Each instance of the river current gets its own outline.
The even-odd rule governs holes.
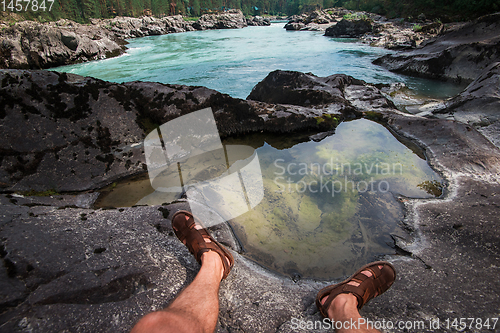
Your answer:
[[[121,56],[104,60],[54,68],[53,70],[73,73],[119,83],[139,80],[165,83],[204,86],[238,98],[246,98],[253,87],[271,72],[278,69],[299,71],[322,76],[343,73],[371,83],[387,83],[402,82],[421,95],[433,98],[443,98],[452,96],[460,91],[459,87],[446,83],[417,78],[413,78],[393,73],[371,63],[375,59],[393,51],[361,44],[355,39],[340,39],[323,36],[323,32],[286,31],[283,27],[285,23],[274,23],[267,27],[250,27],[239,29],[198,31],[130,39],[127,52]]]

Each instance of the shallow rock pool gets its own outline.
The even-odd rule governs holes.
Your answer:
[[[291,136],[269,137],[259,134],[225,140],[225,146],[246,145],[256,148],[262,174],[264,189],[264,198],[256,207],[229,221],[244,250],[244,255],[270,269],[295,278],[333,279],[346,275],[357,267],[386,254],[394,254],[392,235],[405,235],[399,224],[403,217],[402,205],[397,201],[405,197],[420,198],[441,196],[442,178],[430,168],[421,152],[409,144],[409,148],[395,137],[383,125],[364,119],[340,123],[333,135],[327,137],[318,142],[308,141],[297,143]],[[181,193],[163,193],[154,191],[148,178],[144,177],[112,185],[104,190],[96,203],[96,207],[119,207],[139,204],[158,205],[180,198]],[[199,178],[209,179],[220,176],[226,169],[226,159],[215,154],[208,157],[199,158],[191,165],[192,182]],[[231,192],[219,194],[222,201],[231,199]],[[245,159],[249,153],[241,150],[241,159]]]

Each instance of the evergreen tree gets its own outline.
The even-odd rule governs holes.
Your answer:
[[[200,16],[200,13],[201,9],[199,0],[193,0],[192,5],[192,15],[195,16]]]
[[[500,4],[498,0],[380,0],[174,0],[176,4],[176,12],[197,16],[208,12],[225,8],[239,8],[245,15],[266,14],[281,14],[292,15],[320,8],[344,7],[350,9],[367,11],[385,15],[391,18],[396,17],[418,17],[422,12],[430,19],[440,19],[444,21],[450,20],[469,19],[495,12],[500,10]],[[170,0],[56,0],[51,11],[33,13],[29,11],[17,13],[28,19],[38,19],[44,21],[64,18],[83,23],[88,21],[92,18],[110,18],[118,15],[131,16],[138,16],[143,15],[145,9],[151,10],[154,15],[162,15],[170,12]]]

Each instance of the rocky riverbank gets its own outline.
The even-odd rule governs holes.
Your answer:
[[[492,63],[500,61],[500,13],[485,16],[466,24],[455,30],[428,41],[421,47],[408,52],[387,55],[374,61],[374,64],[380,65],[392,71],[408,75],[459,82],[471,82]]]
[[[17,23],[10,27],[1,27],[0,38],[0,68],[23,69],[42,69],[117,56],[125,52],[126,39],[131,38],[198,30],[243,28],[249,25],[269,25],[270,21],[261,17],[245,18],[240,10],[232,10],[219,14],[203,14],[198,21],[185,21],[181,15],[159,18],[145,16],[140,18],[122,17],[116,17],[112,19],[93,19],[90,24],[81,24],[63,19],[58,21],[43,24],[32,21],[25,21]]]
[[[438,22],[420,22],[418,32],[414,28],[417,24],[396,20],[389,21],[381,16],[364,12],[355,12],[342,9],[329,9],[292,17],[285,27],[289,30],[318,30],[325,29],[325,35],[340,38],[358,38],[363,42],[375,46],[381,46],[391,49],[401,49],[401,51],[378,58],[373,63],[395,72],[413,76],[471,84],[461,94],[447,101],[428,101],[417,96],[405,87],[381,87],[382,91],[397,103],[402,105],[401,109],[424,117],[454,119],[473,126],[480,131],[492,142],[498,146],[500,140],[498,136],[498,120],[497,111],[500,107],[498,97],[498,62],[500,62],[500,13],[485,16],[464,24],[453,24],[445,26]]]
[[[339,120],[362,116],[382,122],[399,135],[402,142],[412,141],[424,149],[430,163],[448,182],[443,198],[422,200],[399,198],[406,212],[402,225],[407,232],[405,237],[395,237],[394,255],[387,257],[399,271],[397,281],[389,291],[363,308],[362,314],[371,320],[399,321],[423,321],[426,326],[418,332],[447,332],[446,319],[473,317],[485,319],[498,317],[500,283],[497,277],[500,258],[500,230],[498,226],[500,151],[471,126],[452,119],[434,119],[401,113],[376,87],[351,77],[338,75],[323,78],[295,72],[274,72],[255,87],[247,100],[235,99],[206,88],[139,82],[116,84],[78,76],[40,71],[0,70],[0,123],[3,133],[1,137],[0,180],[4,192],[0,196],[0,254],[3,264],[0,268],[0,332],[43,332],[66,331],[93,332],[127,332],[141,315],[163,307],[194,278],[199,265],[172,233],[169,218],[173,212],[187,206],[183,200],[173,204],[113,209],[91,209],[97,192],[87,191],[143,170],[145,161],[141,141],[153,126],[206,106],[213,107],[219,131],[225,135],[254,132],[286,132],[293,136],[331,131]],[[322,320],[313,302],[317,291],[331,281],[292,280],[262,269],[238,253],[239,247],[227,225],[222,224],[212,229],[216,238],[232,249],[236,260],[235,268],[221,287],[218,332],[296,332],[297,321]],[[458,105],[477,90],[471,86],[456,98]],[[498,95],[498,86],[479,88],[488,89],[489,103]],[[430,320],[441,322],[439,329],[429,327]],[[495,75],[485,74],[478,84]],[[496,74],[497,65],[489,69]]]
[[[372,46],[383,47],[390,49],[402,49],[415,48],[425,41],[434,38],[447,30],[452,30],[458,24],[450,24],[445,27],[442,23],[429,21],[424,18],[414,22],[408,22],[403,19],[392,19],[390,20],[383,16],[367,12],[362,12],[349,10],[342,8],[328,8],[290,17],[288,23],[283,27],[287,30],[308,31],[325,31],[325,36],[341,38],[360,38],[361,42],[366,43]]]

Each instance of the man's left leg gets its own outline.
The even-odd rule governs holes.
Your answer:
[[[220,255],[213,251],[203,253],[201,258],[202,264],[201,268],[196,277],[190,285],[180,293],[176,299],[165,309],[151,313],[143,317],[132,329],[131,333],[165,333],[200,332],[209,333],[214,332],[217,323],[219,307],[218,291],[224,270]]]

